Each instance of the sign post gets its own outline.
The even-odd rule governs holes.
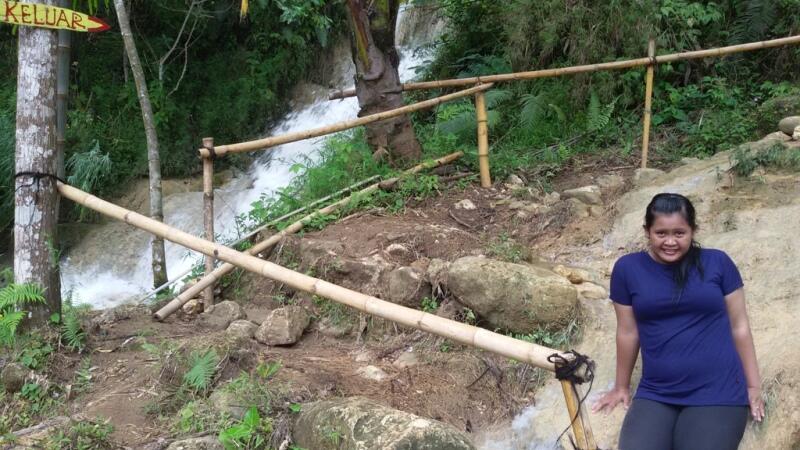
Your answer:
[[[101,32],[111,28],[103,20],[72,10],[49,5],[0,0],[0,22],[17,25],[56,29],[62,29],[80,32]]]

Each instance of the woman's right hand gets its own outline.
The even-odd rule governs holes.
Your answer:
[[[609,413],[620,403],[622,403],[626,410],[630,405],[631,401],[631,393],[629,388],[625,387],[616,387],[601,396],[599,400],[593,405],[592,410],[594,412],[601,412]]]

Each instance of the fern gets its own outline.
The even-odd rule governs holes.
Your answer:
[[[537,95],[531,94],[526,94],[522,96],[522,106],[519,118],[519,122],[521,126],[527,129],[530,129],[543,118],[547,111],[547,104],[545,94],[541,93]]]
[[[83,348],[85,343],[86,337],[85,331],[83,329],[79,318],[75,310],[70,308],[64,311],[62,329],[62,339],[67,347],[72,350],[79,350]]]
[[[207,390],[210,386],[218,364],[220,359],[215,350],[213,348],[202,353],[198,351],[191,352],[190,361],[190,369],[183,375],[183,384],[195,392],[199,392]]]
[[[499,89],[494,89],[489,91],[485,94],[486,108],[491,109],[495,108],[502,103],[506,102],[511,99],[514,95],[512,91]]]
[[[617,99],[612,100],[608,105],[602,105],[598,97],[595,92],[592,92],[587,112],[587,129],[590,131],[597,131],[602,129],[607,126],[610,121]]]
[[[764,0],[740,0],[735,2],[737,14],[730,37],[731,44],[738,44],[759,41],[766,37],[777,19],[777,13],[779,9],[774,1]]]
[[[27,313],[27,312],[20,309],[25,305],[45,302],[43,290],[36,285],[27,283],[23,284],[16,284],[12,283],[0,290],[0,345],[9,346],[14,343],[17,329]]]

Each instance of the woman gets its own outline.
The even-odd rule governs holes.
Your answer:
[[[609,412],[621,403],[628,409],[620,435],[620,450],[648,450],[669,449],[736,450],[747,422],[748,409],[754,420],[761,421],[764,415],[760,376],[746,310],[742,279],[732,260],[721,250],[703,249],[692,239],[697,229],[693,204],[683,195],[663,193],[655,196],[646,209],[644,230],[648,241],[648,251],[627,254],[617,261],[612,272],[610,291],[617,319],[616,345],[617,349],[616,377],[614,388],[599,399],[592,410]],[[631,402],[630,379],[640,348],[643,362],[642,376],[635,397]]]

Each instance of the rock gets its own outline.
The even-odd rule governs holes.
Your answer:
[[[469,199],[464,199],[460,201],[456,203],[455,202],[454,208],[457,209],[469,210],[473,210],[477,209],[476,205]]]
[[[604,215],[605,210],[602,206],[598,205],[590,205],[588,211],[591,217],[600,217]]]
[[[224,450],[223,446],[216,435],[209,435],[211,436],[206,436],[175,441],[168,446],[166,450]]]
[[[417,354],[413,352],[403,352],[392,364],[396,367],[401,369],[419,364],[419,359]]]
[[[8,393],[15,393],[20,391],[25,383],[25,381],[29,371],[23,366],[17,363],[7,363],[0,373],[0,383]]]
[[[600,187],[594,185],[590,185],[574,189],[567,190],[562,193],[562,197],[566,199],[575,198],[588,205],[601,205],[602,203]]]
[[[296,343],[300,338],[310,322],[310,317],[306,310],[299,306],[291,305],[273,310],[265,319],[255,334],[255,339],[259,342],[266,345],[290,345]]]
[[[388,378],[388,374],[380,368],[375,366],[371,365],[359,368],[355,373],[363,378],[379,382],[381,382]]]
[[[184,304],[181,308],[184,313],[190,315],[194,315],[199,314],[203,312],[203,304],[201,300],[194,298],[196,299],[191,299]]]
[[[237,340],[247,340],[253,338],[258,327],[256,324],[248,320],[235,320],[230,324],[226,330],[227,335]]]
[[[385,250],[386,254],[392,257],[399,258],[406,258],[411,257],[412,253],[408,246],[404,244],[396,243],[391,243]]]
[[[71,422],[70,418],[65,416],[56,416],[33,426],[12,432],[13,441],[0,438],[0,444],[4,450],[9,449],[15,450],[45,448],[53,448],[48,446],[43,445],[52,435],[60,430],[68,428]]]
[[[552,192],[545,194],[542,200],[545,205],[547,206],[551,206],[557,203],[561,200],[561,195],[557,192]]]
[[[613,193],[623,188],[625,184],[625,180],[622,176],[615,174],[607,174],[601,176],[597,178],[597,183],[601,190],[608,193]]]
[[[506,180],[506,183],[512,185],[523,185],[524,183],[522,179],[518,176],[514,174],[510,174]]]
[[[231,322],[247,318],[246,314],[242,308],[238,303],[231,301],[223,301],[213,306],[200,315],[200,322],[207,327],[217,330],[223,330],[227,329]]]
[[[376,356],[374,352],[370,350],[365,348],[357,352],[354,356],[354,361],[361,363],[368,362],[374,360]]]
[[[211,394],[208,398],[208,404],[217,412],[226,414],[230,417],[237,420],[241,420],[246,413],[247,409],[247,399],[237,399],[235,394],[224,389],[218,389],[211,393]]]
[[[423,278],[423,273],[410,267],[401,267],[389,272],[386,278],[386,299],[391,302],[410,307],[417,307],[421,299],[431,295],[431,285]]]
[[[432,283],[436,280],[441,280],[445,276],[450,263],[441,259],[434,258],[430,260],[426,274],[428,278]]]
[[[321,261],[330,260],[344,253],[344,244],[336,241],[319,240],[317,239],[304,238],[300,241],[299,250],[299,255],[301,262],[304,267],[316,267]]]
[[[800,115],[800,95],[791,95],[787,96],[775,97],[764,102],[758,109],[758,113],[756,114],[758,131],[762,135],[770,133],[776,130],[776,124],[783,118],[790,116],[795,116]]]
[[[635,187],[640,187],[645,186],[652,183],[652,182],[665,173],[662,170],[650,168],[637,168],[634,174],[633,180]]]
[[[515,201],[510,202],[508,208],[511,210],[518,210],[524,208],[527,204],[526,202],[517,200]]]
[[[800,126],[796,127],[792,135],[792,139],[800,141]]]
[[[606,289],[601,286],[589,282],[585,282],[575,286],[577,290],[578,297],[585,300],[598,300],[607,299],[608,295]]]
[[[548,206],[536,203],[532,203],[523,207],[522,211],[535,215],[547,213],[551,208]]]
[[[390,270],[392,266],[377,254],[372,256],[358,259],[340,259],[341,263],[334,268],[336,274],[341,275],[337,279],[329,281],[338,281],[342,286],[353,289],[366,294],[375,295],[381,293],[381,278],[386,271]]]
[[[475,450],[468,437],[450,426],[434,420],[426,419],[411,414],[386,407],[366,398],[352,397],[312,403],[304,407],[298,418],[292,431],[295,443],[300,447],[317,450],[356,450],[371,449],[394,450]],[[336,433],[337,439],[331,439],[331,433]]]
[[[348,320],[332,321],[330,317],[325,317],[318,323],[318,329],[320,333],[326,336],[334,338],[340,338],[346,336],[352,331],[353,325]]]
[[[590,282],[597,283],[601,282],[601,277],[597,274],[586,269],[566,266],[559,264],[552,267],[552,271],[568,279],[573,284],[580,284],[586,282]]]
[[[576,198],[571,198],[566,200],[570,205],[571,210],[574,215],[579,218],[586,218],[591,216],[590,207],[578,199]]]
[[[529,333],[538,327],[549,327],[567,324],[571,319],[577,306],[577,293],[575,288],[563,277],[551,271],[538,267],[504,262],[478,257],[463,257],[453,262],[448,272],[448,288],[462,303],[472,309],[478,316],[482,317],[494,327],[518,333]]]
[[[795,133],[795,129],[800,126],[800,116],[791,116],[783,119],[779,122],[778,126],[779,130],[787,135],[791,136]]]

